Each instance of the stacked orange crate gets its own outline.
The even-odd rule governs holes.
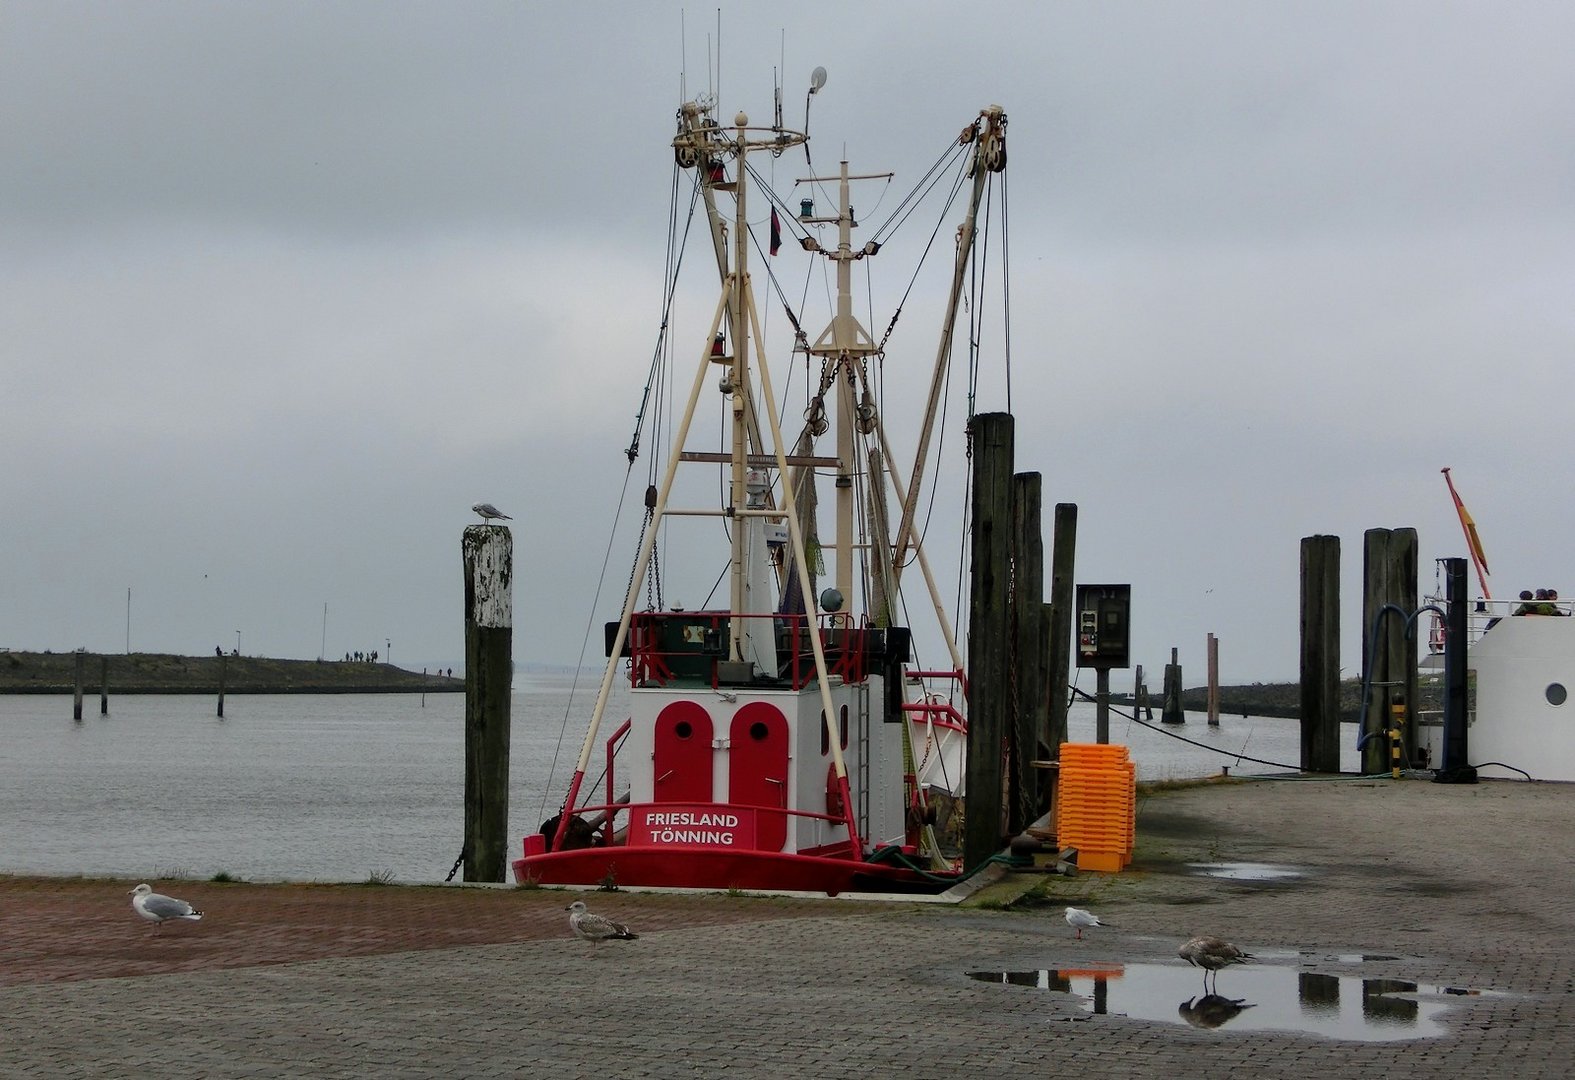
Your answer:
[[[1060,767],[1056,795],[1057,832],[1059,844],[1077,848],[1079,869],[1114,872],[1130,863],[1135,842],[1135,804],[1136,770],[1124,745],[1064,743],[1060,749]]]

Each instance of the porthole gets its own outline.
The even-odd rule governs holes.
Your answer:
[[[1567,690],[1563,684],[1555,682],[1548,685],[1545,692],[1546,699],[1551,705],[1559,706],[1565,703],[1567,699]]]
[[[769,734],[769,730],[766,724],[760,721],[752,722],[749,732],[751,738],[756,741],[762,741],[766,740]]]
[[[674,727],[674,732],[678,739],[687,739],[691,737],[693,733],[693,729],[691,725],[688,721],[680,721]]]

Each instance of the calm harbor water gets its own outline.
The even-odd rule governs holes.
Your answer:
[[[111,696],[109,717],[100,717],[96,695],[84,700],[84,721],[72,722],[70,697],[0,695],[0,873],[206,878],[222,872],[250,880],[363,881],[375,873],[413,882],[443,880],[460,852],[463,825],[463,694],[419,695],[230,695],[221,721],[212,696]],[[513,697],[510,828],[513,843],[553,813],[566,791],[594,700],[596,680],[583,678],[569,709],[572,677],[555,675],[517,678]],[[1112,714],[1111,739],[1131,746],[1142,780],[1215,775],[1223,764],[1240,774],[1280,771],[1235,758],[1240,754],[1288,764],[1299,759],[1296,721],[1228,716],[1212,729],[1195,713],[1178,731],[1212,749],[1192,747]],[[1068,719],[1074,741],[1094,740],[1094,707],[1078,703]],[[1346,724],[1345,769],[1354,770],[1354,727]],[[614,700],[609,716],[626,715],[625,700]]]

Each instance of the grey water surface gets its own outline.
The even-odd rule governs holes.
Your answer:
[[[212,695],[111,695],[109,717],[100,717],[96,694],[86,698],[82,722],[72,721],[69,696],[0,696],[0,873],[206,878],[221,873],[249,880],[364,881],[374,875],[412,882],[444,880],[460,852],[463,826],[463,695],[334,695],[231,695],[219,720]],[[550,816],[564,798],[593,706],[598,676],[521,675],[513,693],[510,811],[511,848]],[[1226,717],[1216,729],[1192,713],[1179,732],[1212,748],[1192,747],[1114,715],[1111,740],[1130,744],[1141,780],[1216,775],[1224,764],[1237,774],[1275,771],[1231,756],[1240,753],[1293,765],[1299,758],[1297,724],[1290,720]],[[1074,742],[1094,740],[1094,707],[1075,705],[1068,722]],[[619,683],[601,737],[611,734],[627,713],[627,690]],[[587,772],[587,785],[598,779],[605,756],[598,744]]]

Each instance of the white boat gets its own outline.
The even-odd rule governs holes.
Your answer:
[[[708,322],[688,339],[694,366],[687,390],[687,401],[675,400],[664,468],[648,491],[642,535],[619,620],[607,626],[607,662],[591,722],[559,813],[523,841],[524,855],[512,864],[517,882],[839,892],[859,889],[940,891],[961,875],[935,835],[933,797],[961,795],[967,683],[962,657],[922,543],[920,485],[951,353],[952,333],[974,253],[975,222],[991,176],[1005,167],[1005,113],[992,105],[963,126],[952,156],[964,207],[951,266],[952,289],[935,358],[928,409],[914,426],[911,471],[898,467],[872,366],[885,347],[857,318],[852,269],[868,267],[882,243],[855,240],[854,185],[889,175],[809,170],[791,203],[766,188],[751,159],[808,149],[808,131],[783,125],[779,89],[773,123],[759,126],[741,111],[724,124],[708,94],[682,104],[671,143],[679,176],[675,189],[701,210],[722,289]],[[824,331],[813,337],[794,316],[788,351],[820,371],[801,425],[787,431],[751,271],[751,249],[769,222],[774,253],[779,228],[795,234],[801,249],[833,266],[836,299]],[[726,599],[691,611],[666,601],[677,543],[692,553],[689,537],[704,523],[725,561]],[[915,659],[907,611],[935,619],[942,659],[922,669]],[[817,476],[831,488],[834,541],[819,542]],[[628,717],[608,717],[609,694],[620,677],[631,684]],[[706,436],[703,421],[719,390],[723,406],[718,432]],[[835,207],[816,208],[816,194],[836,191]],[[820,589],[816,574],[826,558],[832,587]],[[702,486],[677,480],[697,470],[709,476]],[[904,589],[918,582],[917,598],[905,605]],[[809,99],[826,81],[817,68]]]
[[[1523,600],[1501,601],[1483,597],[1472,603],[1468,624],[1466,732],[1468,761],[1480,777],[1575,781],[1575,701],[1570,700],[1575,686],[1575,617],[1569,602],[1555,602],[1551,608],[1559,614],[1515,614],[1527,606]],[[1419,744],[1425,749],[1429,764],[1443,761],[1443,727],[1426,724],[1419,731]]]

